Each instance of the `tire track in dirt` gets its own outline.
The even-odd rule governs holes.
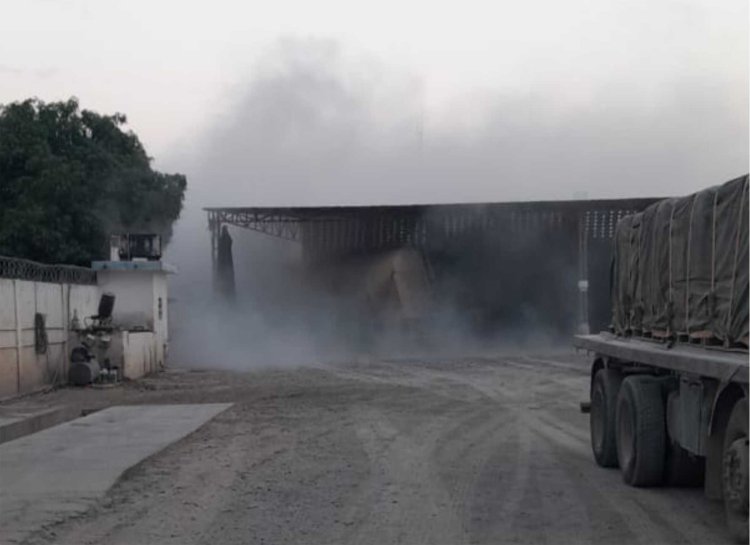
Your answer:
[[[357,433],[370,459],[372,477],[362,491],[360,500],[356,500],[351,517],[360,520],[346,542],[362,545],[385,543],[425,544],[432,543],[462,543],[463,539],[460,525],[449,509],[444,509],[450,502],[450,497],[437,476],[435,468],[430,462],[430,453],[434,448],[440,430],[445,424],[445,417],[439,417],[427,422],[417,435],[411,436],[400,434],[383,413],[369,410],[357,412]]]
[[[493,454],[497,449],[499,444],[505,442],[508,429],[512,427],[512,419],[508,418],[505,411],[495,406],[477,411],[469,417],[456,422],[454,427],[441,435],[437,448],[433,453],[436,466],[440,468],[440,476],[451,495],[451,507],[460,517],[464,533],[468,535],[471,523],[471,509],[479,483]]]
[[[618,472],[597,467],[589,446],[588,419],[576,412],[579,401],[588,394],[587,375],[578,371],[579,359],[533,355],[436,362],[380,362],[241,374],[211,373],[211,392],[195,387],[200,377],[182,373],[168,394],[173,401],[212,400],[214,395],[238,403],[232,411],[129,472],[110,493],[109,504],[50,530],[33,543],[104,543],[231,544],[262,543],[274,545],[352,543],[362,544],[563,543],[576,544],[727,543],[720,506],[703,499],[700,490],[634,489],[623,484]],[[135,392],[140,403],[154,398],[150,392]],[[169,387],[169,376],[155,380]]]
[[[528,493],[530,478],[529,456],[531,452],[531,436],[525,428],[519,426],[516,418],[512,417],[511,425],[505,430],[503,448],[496,448],[485,463],[473,489],[473,497],[465,522],[469,529],[472,543],[484,543],[511,542],[508,538],[512,534],[515,521],[521,511],[521,506]]]
[[[677,496],[695,496],[699,490],[688,490],[657,488],[632,488],[623,483],[618,471],[598,467],[593,460],[587,437],[581,437],[579,432],[567,429],[565,425],[559,422],[553,424],[549,422],[553,417],[534,418],[535,422],[529,422],[534,433],[545,439],[551,450],[557,453],[561,466],[565,468],[580,490],[579,496],[592,513],[591,520],[603,520],[615,512],[621,520],[627,522],[631,542],[649,544],[655,542],[668,544],[677,543],[725,543],[725,537],[716,533],[716,524],[706,524],[705,520],[697,520],[694,513],[687,512]],[[704,498],[700,498],[704,513],[712,505]],[[667,518],[661,513],[670,513]],[[589,501],[592,497],[596,498],[595,502]],[[600,538],[607,539],[606,533]]]

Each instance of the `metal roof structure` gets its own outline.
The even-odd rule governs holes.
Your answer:
[[[312,207],[208,207],[203,209],[208,213],[209,227],[217,231],[221,225],[233,225],[289,240],[300,240],[304,234],[301,225],[365,222],[371,229],[382,220],[401,231],[414,227],[420,218],[439,218],[444,225],[458,222],[471,224],[480,217],[490,222],[496,218],[509,218],[513,221],[553,221],[564,218],[580,220],[593,237],[611,238],[616,221],[625,214],[642,209],[658,199],[654,198],[625,199],[499,202],[487,203],[336,206]]]

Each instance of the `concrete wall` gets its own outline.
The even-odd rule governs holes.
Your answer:
[[[121,338],[123,355],[122,374],[125,379],[134,379],[159,370],[161,366],[158,360],[156,336],[153,332],[131,332],[125,331],[121,333]]]
[[[154,332],[152,337],[154,365],[161,367],[165,364],[168,341],[168,323],[167,308],[168,286],[167,275],[159,272],[132,270],[106,270],[98,272],[98,281],[102,291],[111,292],[116,296],[112,322],[124,330],[129,330],[132,334],[136,330],[146,330]],[[123,361],[127,361],[128,344],[123,337]],[[141,356],[133,356],[135,362]],[[133,376],[124,375],[128,378],[137,378]],[[141,350],[135,346],[132,350]]]
[[[131,329],[138,328],[153,329],[154,323],[154,274],[143,271],[128,271],[111,270],[97,272],[99,286],[103,292],[112,292],[116,297],[112,321],[122,327]]]
[[[167,302],[168,294],[168,283],[166,274],[157,274],[153,276],[153,330],[155,335],[154,340],[156,364],[162,366],[166,363],[168,340],[168,306]]]
[[[70,343],[69,334],[70,320],[75,314],[82,323],[85,317],[96,314],[100,292],[98,286],[49,283],[12,279],[0,279],[0,398],[10,397],[36,390],[48,385],[66,381]],[[47,348],[45,353],[38,353],[35,347],[35,331],[34,322],[36,313],[44,314],[47,337]]]
[[[12,397],[37,390],[55,384],[66,383],[71,349],[78,344],[77,336],[70,329],[76,319],[81,328],[86,326],[86,319],[97,314],[100,295],[106,291],[114,293],[116,297],[113,315],[113,324],[117,330],[113,336],[110,350],[106,354],[112,364],[120,367],[123,378],[134,379],[162,368],[166,364],[168,337],[167,298],[168,294],[166,273],[140,271],[102,271],[98,273],[98,285],[78,285],[0,278],[0,399]],[[47,352],[39,353],[35,346],[35,313],[44,314],[47,338]]]
[[[136,331],[118,330],[111,335],[111,342],[106,354],[112,364],[119,367],[121,379],[136,379],[148,374],[159,370],[163,367],[164,361],[159,359],[161,353],[156,334],[152,331]]]

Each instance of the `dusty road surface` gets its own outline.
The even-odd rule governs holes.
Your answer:
[[[587,396],[587,359],[569,353],[439,361],[391,361],[246,372],[173,370],[145,381],[107,392],[59,392],[57,396],[91,396],[88,403],[235,402],[234,406],[188,437],[126,472],[97,509],[41,530],[31,538],[32,543],[108,544],[428,544],[729,543],[720,506],[703,498],[701,489],[634,489],[623,485],[618,471],[597,468],[590,453],[587,416],[578,413],[578,402]]]

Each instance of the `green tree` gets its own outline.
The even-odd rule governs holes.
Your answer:
[[[137,136],[131,131],[122,130],[127,118],[123,114],[103,115],[80,109],[77,99],[47,104],[35,98],[23,101],[0,106],[0,255],[16,256],[46,262],[88,265],[91,260],[106,258],[109,234],[121,232],[158,232],[168,241],[173,223],[180,215],[187,180],[180,174],[165,174],[152,170],[149,158]]]

